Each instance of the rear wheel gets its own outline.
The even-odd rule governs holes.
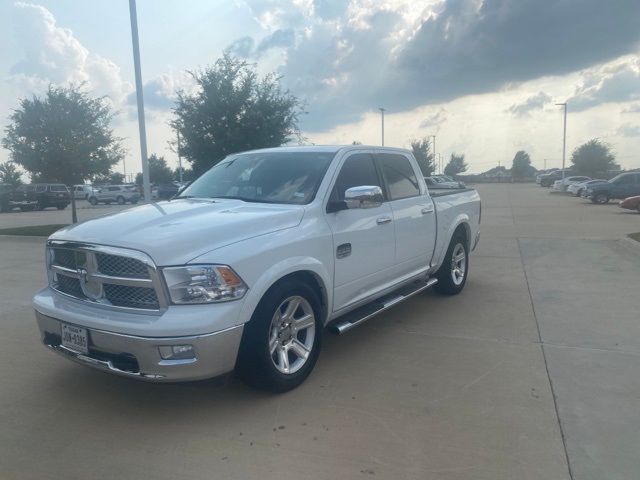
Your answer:
[[[56,207],[58,210],[63,210],[68,206],[65,204],[60,204],[56,205]]]
[[[434,288],[439,293],[447,295],[454,295],[460,293],[464,288],[468,274],[469,263],[467,243],[464,235],[456,234],[452,239],[446,253],[444,261],[436,274],[438,281]]]
[[[119,205],[123,205],[125,204],[125,200],[123,196],[118,196],[116,200],[118,204]]]
[[[97,205],[98,201],[97,198],[93,197],[90,197],[89,199],[89,203],[94,206]]]
[[[275,392],[284,392],[295,388],[305,380],[314,367],[320,352],[322,331],[320,300],[315,290],[306,284],[285,279],[270,289],[260,302],[250,321],[246,324],[240,349],[237,368],[239,376],[252,386]]]
[[[605,204],[609,202],[609,195],[606,193],[598,193],[592,198],[593,203],[600,204]]]

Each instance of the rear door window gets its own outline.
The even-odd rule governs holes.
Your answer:
[[[395,200],[412,197],[420,195],[420,190],[418,181],[414,170],[408,158],[399,154],[385,154],[376,154],[376,159],[379,165],[386,184],[390,200]]]

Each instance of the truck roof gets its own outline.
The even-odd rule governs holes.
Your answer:
[[[284,146],[238,152],[236,153],[263,152],[319,152],[336,153],[340,151],[359,150],[363,149],[396,152],[410,153],[409,150],[401,148],[365,145],[361,145],[300,145]]]

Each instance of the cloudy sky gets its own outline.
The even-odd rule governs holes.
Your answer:
[[[447,157],[453,152],[464,153],[472,171],[480,172],[498,164],[509,165],[517,149],[528,150],[536,167],[560,166],[562,153],[562,111],[553,104],[566,101],[569,105],[567,151],[596,136],[611,144],[622,166],[640,168],[640,0],[341,0],[138,0],[138,8],[149,152],[164,155],[173,166],[178,161],[168,145],[174,136],[167,124],[176,89],[192,88],[186,72],[214,62],[226,49],[255,63],[261,72],[278,71],[286,87],[305,101],[308,113],[302,118],[301,129],[311,143],[380,143],[379,106],[386,109],[385,144],[408,147],[411,139],[436,134],[436,150]],[[4,129],[9,115],[20,97],[40,93],[51,83],[84,82],[95,95],[107,95],[119,114],[113,126],[127,147],[126,171],[140,171],[128,1],[42,0],[35,3],[0,0],[0,128]],[[8,158],[7,152],[0,149],[0,163]]]

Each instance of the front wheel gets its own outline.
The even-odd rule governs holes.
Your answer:
[[[449,295],[454,295],[460,293],[465,286],[469,268],[469,259],[466,239],[461,235],[455,235],[452,239],[446,253],[444,261],[436,274],[438,282],[433,288],[439,293]]]
[[[60,204],[56,205],[56,207],[58,210],[63,210],[68,206],[65,204]]]
[[[308,284],[286,280],[271,288],[259,304],[251,319],[245,326],[239,354],[237,370],[240,377],[252,386],[275,392],[283,392],[293,389],[302,383],[312,371],[318,358],[321,346],[322,327],[320,302],[317,293]]]
[[[117,204],[119,205],[123,205],[125,204],[125,200],[124,197],[120,196],[118,196],[117,199]]]
[[[97,198],[93,197],[91,197],[89,198],[89,202],[92,206],[96,206],[98,203],[98,202]]]
[[[605,204],[609,202],[609,198],[608,194],[604,193],[600,193],[595,195],[592,199],[593,203],[600,204]]]

